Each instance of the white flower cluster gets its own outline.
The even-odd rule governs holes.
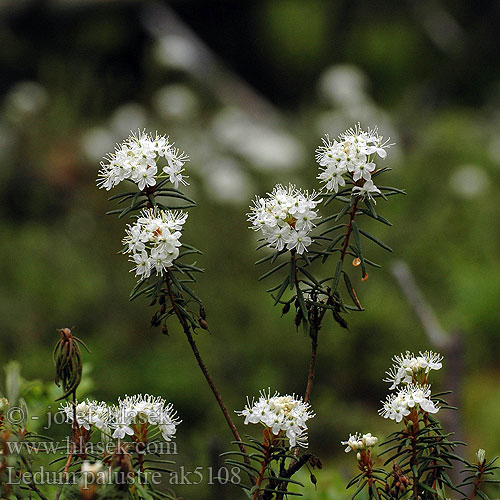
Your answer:
[[[319,218],[315,207],[320,201],[316,200],[316,192],[310,193],[302,191],[291,184],[286,188],[279,183],[266,198],[255,197],[254,205],[250,207],[251,211],[248,215],[248,221],[252,223],[252,228],[257,231],[261,231],[269,247],[280,251],[284,249],[294,250],[301,255],[313,241],[308,235],[314,226],[313,221]]]
[[[389,395],[383,403],[383,407],[379,410],[379,414],[385,418],[389,418],[399,423],[410,414],[414,408],[419,408],[423,411],[429,413],[437,413],[440,409],[431,399],[431,389],[427,379],[427,374],[432,370],[439,370],[442,366],[442,356],[431,351],[419,352],[418,356],[408,351],[404,354],[393,357],[393,365],[390,370],[386,372],[388,376],[384,381],[391,383],[390,391],[401,385],[399,389],[398,393]]]
[[[105,403],[87,399],[76,405],[76,418],[79,427],[82,427],[88,431],[90,430],[92,426],[101,431],[106,432],[108,429],[107,424],[110,419],[110,407]],[[66,416],[66,420],[71,423],[73,422],[74,414],[73,404],[68,402],[64,404],[61,404],[60,409]]]
[[[391,145],[387,139],[384,143],[383,137],[379,136],[377,127],[363,131],[359,123],[356,127],[348,130],[339,136],[338,140],[331,140],[328,135],[322,140],[324,144],[316,149],[316,161],[320,166],[321,172],[317,178],[325,184],[326,192],[338,192],[339,187],[345,186],[347,179],[353,182],[352,194],[373,199],[373,194],[381,193],[379,189],[375,186],[371,177],[376,167],[374,161],[376,156],[384,159],[387,155],[386,151]]]
[[[119,400],[117,405],[108,405],[103,402],[87,400],[77,404],[76,411],[77,425],[89,431],[92,427],[115,439],[123,439],[126,435],[133,436],[135,432],[134,427],[144,425],[157,427],[166,441],[170,441],[175,435],[177,425],[181,422],[177,418],[173,406],[160,397],[155,397],[147,394],[143,395],[128,396]],[[60,406],[60,410],[66,415],[67,422],[73,423],[73,406],[70,402]]]
[[[128,179],[137,184],[139,189],[143,191],[146,187],[156,185],[157,178],[168,178],[177,190],[179,183],[187,185],[184,174],[184,165],[189,159],[185,153],[181,152],[170,143],[168,137],[159,135],[153,136],[143,131],[137,135],[132,135],[122,143],[117,146],[114,153],[110,153],[101,164],[101,168],[97,182],[98,187],[110,190],[124,180]],[[162,172],[157,177],[158,169]]]
[[[144,209],[138,217],[137,222],[133,225],[128,225],[123,243],[126,247],[125,253],[130,253],[130,261],[136,265],[131,271],[135,271],[135,275],[142,279],[150,276],[153,270],[160,275],[168,268],[179,255],[180,240],[182,228],[189,214],[178,211],[167,211],[156,209]]]
[[[370,448],[375,446],[378,442],[378,437],[373,436],[369,433],[362,435],[358,433],[353,434],[355,435],[349,435],[349,439],[340,443],[347,446],[344,451],[347,453],[351,451],[358,452],[362,450],[366,450]]]
[[[390,370],[385,373],[389,376],[384,381],[392,384],[390,390],[394,389],[401,383],[407,384],[413,382],[426,383],[426,375],[432,370],[438,370],[442,368],[442,363],[443,357],[439,354],[430,351],[420,352],[417,356],[407,350],[406,353],[393,357],[393,365]]]
[[[413,408],[419,408],[425,412],[430,413],[437,413],[439,409],[431,399],[431,390],[430,386],[423,386],[411,383],[401,388],[397,394],[390,394],[383,403],[383,407],[379,410],[379,414],[385,418],[389,418],[399,423],[403,418],[408,416]]]
[[[247,397],[247,404],[243,410],[235,412],[239,415],[245,417],[244,424],[253,423],[260,423],[271,430],[274,435],[284,432],[289,441],[290,448],[297,446],[307,447],[307,428],[306,421],[315,416],[310,409],[310,405],[301,399],[296,399],[295,395],[291,395],[280,396],[277,392],[271,397],[270,392],[261,391],[259,400],[250,402]]]

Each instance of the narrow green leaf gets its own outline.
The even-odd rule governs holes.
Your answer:
[[[321,285],[316,278],[303,267],[302,266],[298,266],[298,269],[306,276],[319,288],[321,288]]]
[[[351,498],[351,500],[353,500],[363,489],[368,482],[366,479],[365,479],[357,489]]]
[[[298,285],[296,288],[298,301],[304,317],[304,321],[307,322],[308,314],[307,309],[303,295],[302,291]]]
[[[359,228],[359,232],[369,239],[371,240],[386,250],[392,253],[393,249],[370,233]]]
[[[336,221],[337,221],[347,213],[347,212],[351,207],[351,203],[346,203],[345,205],[340,212],[336,215],[335,220]]]
[[[339,224],[325,230],[321,233],[320,232],[320,236],[324,236],[329,233],[332,232],[333,232],[341,228],[345,227],[345,224]]]
[[[387,186],[377,186],[379,189],[384,190],[390,191],[394,193],[406,195],[407,194],[404,190],[393,187]]]
[[[336,270],[335,273],[333,280],[332,287],[332,292],[335,292],[337,289],[340,276],[342,269],[342,262],[340,259],[337,264]]]
[[[340,234],[333,240],[332,241],[327,248],[327,252],[325,252],[322,261],[324,263],[326,261],[330,253],[334,248],[337,243],[345,237],[345,235],[344,234]]]
[[[273,268],[269,271],[265,273],[258,278],[258,281],[260,281],[266,278],[285,266],[288,265],[288,262],[284,262]]]
[[[360,208],[360,210],[363,214],[367,215],[372,218],[389,226],[392,226],[392,223],[390,221],[379,215],[378,215],[375,217],[372,215],[370,211],[364,208]]]
[[[295,256],[296,255],[292,254],[290,260],[289,279],[290,291],[294,288],[296,280],[296,263]]]
[[[344,281],[349,294],[354,303],[358,308],[358,310],[363,311],[364,309],[361,305],[354,288],[347,273],[344,271],[343,273],[344,277]]]
[[[274,305],[277,305],[279,301],[284,293],[288,285],[290,280],[290,276],[289,275],[284,279],[283,283],[282,283],[277,295],[276,294]]]

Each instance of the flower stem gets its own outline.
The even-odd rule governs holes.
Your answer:
[[[352,223],[355,219],[357,208],[360,198],[360,196],[358,196],[355,201],[351,210],[346,232],[343,245],[341,251],[340,259],[343,263],[347,251],[352,231]]]
[[[166,280],[168,295],[174,311],[182,327],[192,351],[205,378],[216,399],[219,406],[234,437],[237,442],[241,452],[245,455],[243,457],[246,464],[250,466],[250,461],[246,453],[246,449],[243,444],[237,429],[223,401],[221,396],[212,379],[198,349],[189,326],[177,307],[173,293],[171,288],[170,279],[167,273]]]
[[[474,483],[474,488],[469,500],[473,500],[476,496],[479,490],[480,485],[483,479],[484,471],[484,464],[479,466],[479,474],[475,480]]]
[[[318,342],[318,334],[319,332],[317,328],[311,326],[310,330],[311,344],[311,356],[309,368],[308,375],[307,383],[304,398],[304,402],[307,403],[309,402],[312,390],[314,380],[315,376],[315,372],[317,352]]]
[[[56,493],[55,500],[59,500],[61,494],[65,483],[65,479],[67,475],[71,461],[73,457],[76,450],[76,432],[78,428],[77,416],[76,409],[77,404],[76,395],[76,390],[73,390],[72,393],[73,402],[72,400],[73,412],[72,437],[71,450],[63,470],[62,481],[60,487]]]
[[[257,500],[261,497],[260,492],[260,487],[264,478],[265,472],[268,466],[271,459],[272,439],[270,435],[270,430],[266,428],[264,431],[264,441],[263,446],[265,449],[265,451],[260,470],[259,474],[255,482],[255,490],[252,497],[252,500]]]

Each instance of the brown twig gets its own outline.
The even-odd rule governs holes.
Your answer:
[[[168,295],[174,311],[181,325],[195,357],[202,372],[209,386],[213,393],[231,431],[237,442],[241,452],[245,455],[243,457],[246,464],[250,466],[250,461],[246,453],[246,449],[242,442],[238,431],[225,405],[219,392],[216,387],[200,354],[190,328],[184,317],[182,315],[177,307],[170,283],[170,279],[167,273],[166,280]]]
[[[341,250],[340,259],[343,262],[347,253],[347,249],[349,244],[350,238],[352,231],[352,222],[354,221],[356,214],[358,204],[361,197],[359,195],[356,199],[350,212],[350,217],[348,223],[343,245]]]
[[[255,483],[256,488],[252,496],[252,500],[258,500],[260,497],[260,487],[264,478],[265,472],[269,464],[271,459],[271,455],[273,440],[270,430],[266,428],[264,431],[264,439],[263,446],[265,449],[264,457],[262,461],[260,471]]]
[[[320,333],[316,330],[311,336],[311,356],[308,374],[307,384],[304,397],[304,401],[305,403],[309,402],[312,390],[314,380],[315,376],[315,371],[317,351],[318,343],[318,333]]]
[[[73,413],[72,436],[72,443],[71,450],[68,456],[65,466],[63,470],[62,481],[60,486],[56,494],[55,500],[59,500],[61,494],[64,486],[66,477],[69,469],[70,464],[74,454],[76,447],[76,431],[78,428],[76,409],[76,390],[72,391],[73,399],[72,403],[73,407]]]

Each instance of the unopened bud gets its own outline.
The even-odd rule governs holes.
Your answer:
[[[310,475],[310,479],[312,483],[312,484],[316,485],[317,483],[317,479],[314,474],[311,473]]]
[[[297,328],[299,327],[304,317],[303,312],[302,314],[302,309],[299,307],[297,310],[295,318],[295,324]]]
[[[201,318],[204,320],[206,320],[206,313],[205,309],[201,306],[200,307],[200,313],[199,313]]]
[[[482,465],[484,463],[485,459],[485,450],[483,449],[478,449],[477,454],[477,456],[478,464]]]
[[[168,329],[166,324],[165,323],[162,327],[162,334],[167,335],[169,334]]]
[[[285,303],[282,309],[282,316],[288,313],[290,309],[290,303]]]
[[[201,328],[205,330],[208,330],[208,325],[206,321],[202,318],[200,317],[198,321]]]
[[[375,446],[378,442],[378,438],[374,436],[371,435],[371,433],[364,434],[362,439],[364,443],[367,448]]]

